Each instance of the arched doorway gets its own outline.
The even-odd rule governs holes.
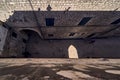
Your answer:
[[[78,58],[78,52],[75,46],[74,45],[70,45],[68,49],[68,54],[69,58]]]
[[[23,47],[24,51],[23,49],[24,52],[21,54],[25,57],[37,57],[37,51],[36,53],[37,48],[39,48],[37,45],[37,44],[39,41],[40,40],[41,40],[40,36],[36,31],[32,30],[24,29],[26,30],[21,30],[20,32],[22,39],[22,40],[24,44],[24,49]],[[33,55],[33,53],[34,53],[34,54]]]

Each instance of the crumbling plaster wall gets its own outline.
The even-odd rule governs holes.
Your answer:
[[[8,32],[8,35],[7,36],[5,45],[3,53],[1,56],[2,57],[23,57],[22,53],[25,51],[25,43],[24,45],[23,40],[24,36],[20,35],[20,33],[10,29]],[[16,35],[16,36],[15,37],[15,35]]]
[[[5,45],[6,38],[8,30],[7,28],[6,30],[6,28],[1,25],[3,24],[0,24],[0,54],[1,56]]]

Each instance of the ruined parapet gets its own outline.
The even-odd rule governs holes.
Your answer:
[[[50,7],[51,11],[69,11],[67,10],[72,11],[120,11],[120,0],[0,0],[0,16],[2,21],[4,21],[10,16],[8,15],[12,15],[14,10],[17,11],[21,11],[26,10],[24,11],[29,11],[34,9],[35,10],[43,11],[47,11],[48,5],[50,5],[51,9]],[[31,6],[32,4],[33,8]]]

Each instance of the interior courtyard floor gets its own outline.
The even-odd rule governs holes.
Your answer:
[[[120,59],[110,59],[98,58],[90,59],[86,58],[82,59],[70,59],[52,58],[1,58],[0,61],[0,80],[120,80]]]

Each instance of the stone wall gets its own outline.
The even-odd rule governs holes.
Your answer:
[[[105,31],[109,31],[109,30],[114,28],[120,25],[120,22],[119,22],[113,26],[111,23],[119,19],[120,13],[120,11],[87,11],[66,11],[68,12],[62,11],[34,11],[36,15],[36,18],[35,15],[34,16],[33,11],[15,11],[13,15],[9,17],[9,18],[6,22],[8,25],[16,29],[16,30],[23,29],[29,29],[30,31],[30,28],[36,30],[41,36],[41,33],[43,33],[42,36],[43,35],[45,39],[49,39],[60,38],[58,39],[67,38],[81,38],[86,37],[92,34],[97,34],[101,33]],[[108,36],[120,36],[120,28],[117,28],[117,30],[115,29],[109,32],[115,31],[111,34],[105,35]],[[51,26],[46,26],[46,18],[53,18],[54,20],[54,24]],[[91,19],[84,25],[79,25],[79,23],[86,17],[91,17]],[[72,33],[76,34],[72,36],[70,36],[68,35]],[[51,34],[54,35],[50,37],[47,35]]]
[[[33,6],[34,11],[35,10],[39,10],[37,9],[44,11],[46,11],[48,6],[49,5],[50,5],[52,9],[50,10],[55,11],[64,11],[68,9],[71,11],[120,11],[120,1],[118,0],[30,0],[32,2],[29,2],[29,0],[4,0],[0,0],[0,16],[2,21],[6,21],[7,18],[11,15],[12,15],[14,10],[17,10],[22,11],[20,10],[24,11],[22,10],[28,11],[32,10],[32,7]],[[32,6],[30,5],[32,4]]]
[[[120,42],[119,44],[120,38],[109,38],[103,39],[85,40],[78,39],[76,40],[72,39],[66,40],[68,39],[58,40],[42,40],[38,33],[33,31],[29,31],[29,30],[27,31],[20,31],[20,33],[18,32],[13,31],[9,32],[9,37],[7,37],[6,47],[5,48],[2,57],[25,57],[42,58],[69,58],[70,53],[71,49],[69,52],[70,47],[73,46],[76,50],[77,54],[79,58],[92,58],[92,57],[96,58],[100,57],[98,58],[120,58],[120,53],[119,55],[120,47]],[[13,32],[17,34],[17,37],[13,36],[12,34]]]
[[[111,23],[119,19],[120,17],[119,18],[120,14],[120,11],[34,11],[34,13],[33,13],[32,9],[31,11],[14,11],[14,13],[8,18],[6,22],[8,22],[6,23],[13,27],[39,27],[37,26],[42,27],[51,27],[55,26],[59,27],[63,26],[61,27],[70,27],[81,26],[94,25],[96,27],[99,25],[111,25]],[[54,20],[54,25],[52,26],[46,26],[46,18],[53,18]],[[86,17],[90,17],[91,19],[84,25],[78,25],[83,18],[85,18]],[[117,24],[120,25],[120,23]],[[38,21],[38,25],[37,23]]]
[[[7,35],[8,29],[6,29],[6,28],[1,25],[3,24],[0,24],[0,54],[1,56],[5,45]]]
[[[33,57],[48,58],[69,58],[69,51],[68,51],[70,46],[74,46],[74,48],[76,48],[78,56],[80,57],[78,58],[96,58],[94,57],[99,58],[106,58],[104,57],[111,58],[120,58],[120,54],[119,53],[120,49],[120,45],[119,41],[120,39],[107,39],[99,40],[95,40],[95,43],[91,43],[91,44],[88,42],[80,40],[40,40],[40,39],[36,37],[35,36],[33,40],[31,37],[31,39],[27,45],[27,50],[31,55]]]
[[[7,36],[5,45],[3,53],[0,57],[23,57],[22,53],[25,51],[25,43],[24,45],[23,40],[24,36],[21,35],[17,32],[12,29],[11,31],[11,28],[8,32],[8,35]]]
[[[120,53],[119,55],[120,47],[120,42],[119,44],[120,38],[115,38],[99,39],[95,39],[95,43],[94,41],[84,40],[41,40],[40,36],[34,32],[30,32],[29,34],[30,34],[29,38],[26,44],[26,51],[30,56],[28,57],[32,57],[47,58],[69,58],[69,50],[70,46],[73,46],[77,51],[78,57],[81,58],[85,58],[90,57],[90,58],[94,57],[105,58],[105,57],[110,58],[120,58]]]

